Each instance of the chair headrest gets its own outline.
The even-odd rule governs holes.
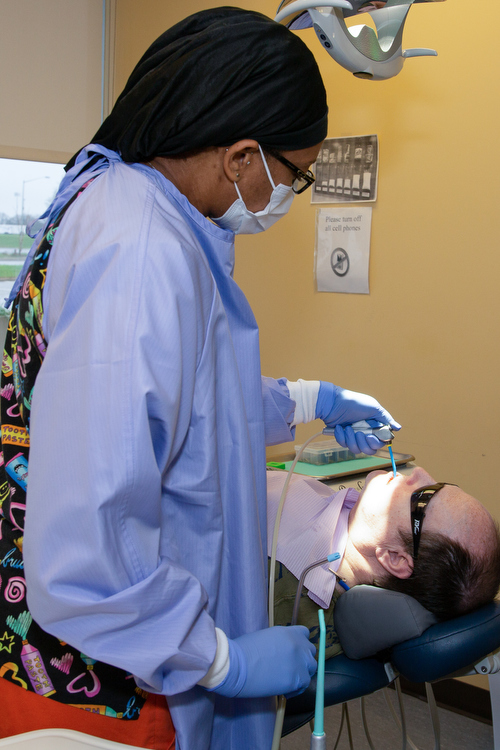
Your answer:
[[[429,628],[418,637],[398,644],[391,649],[391,662],[402,675],[414,682],[431,682],[471,667],[487,655],[500,650],[500,601],[493,601],[467,614],[437,624]]]
[[[336,603],[334,614],[335,629],[345,654],[352,659],[360,659],[368,657],[402,642],[419,636],[428,628],[438,622],[437,618],[413,598],[408,595],[368,585],[357,585],[341,595]]]

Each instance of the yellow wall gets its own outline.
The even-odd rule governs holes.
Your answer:
[[[313,277],[314,211],[307,195],[297,197],[289,215],[263,235],[238,238],[236,276],[252,304],[261,329],[263,371],[268,375],[324,379],[375,395],[405,426],[394,446],[399,452],[411,452],[437,478],[455,481],[477,494],[489,509],[500,517],[495,463],[498,459],[500,349],[496,341],[500,318],[497,288],[500,275],[498,187],[500,164],[497,130],[500,114],[496,77],[499,60],[496,30],[500,21],[500,6],[493,4],[486,17],[472,16],[467,0],[413,6],[403,38],[406,46],[436,47],[439,57],[408,60],[399,76],[386,82],[359,81],[328,58],[310,30],[299,33],[317,55],[328,92],[330,111],[329,136],[377,133],[380,140],[379,194],[373,210],[369,295],[347,295],[315,292]],[[196,0],[175,5],[159,0],[122,0],[118,5],[116,88],[119,92],[130,70],[149,43],[164,29],[189,13],[215,4]],[[243,5],[273,15],[274,3],[257,0]],[[299,439],[312,432],[316,425],[298,429]]]
[[[267,375],[326,380],[376,396],[405,427],[395,443],[395,451],[412,453],[436,479],[456,482],[478,497],[500,520],[497,469],[500,421],[498,373],[500,369],[498,284],[500,279],[498,180],[500,173],[498,130],[500,108],[497,90],[499,3],[490,4],[486,13],[471,15],[472,4],[465,0],[417,5],[410,10],[403,46],[437,48],[439,57],[408,60],[400,76],[385,82],[360,81],[334,63],[319,46],[312,30],[299,32],[318,58],[328,92],[330,111],[329,137],[377,133],[380,145],[379,193],[373,212],[369,295],[316,294],[313,281],[314,211],[306,195],[297,198],[290,214],[264,235],[238,238],[236,278],[249,298],[260,326],[263,371]],[[217,4],[201,0],[173,4],[159,0],[121,0],[118,6],[116,85],[118,93],[143,50],[160,32],[189,13]],[[277,2],[257,0],[241,4],[273,16]],[[320,427],[317,423],[297,429],[298,442]]]

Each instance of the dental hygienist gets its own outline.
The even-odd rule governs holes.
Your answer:
[[[296,35],[257,12],[220,7],[193,15],[164,33],[142,57],[110,115],[92,140],[72,161],[48,214],[46,232],[27,262],[14,304],[6,345],[2,383],[3,515],[0,557],[11,562],[2,568],[2,641],[0,690],[2,713],[0,733],[9,734],[47,726],[68,727],[141,747],[188,750],[253,750],[271,746],[275,694],[293,694],[306,688],[316,667],[306,628],[266,628],[266,500],[265,445],[292,440],[294,423],[320,417],[331,426],[373,417],[399,427],[374,399],[326,383],[261,379],[258,329],[250,307],[233,279],[234,233],[263,231],[288,211],[295,193],[312,182],[308,171],[327,133],[326,95],[314,57]],[[16,467],[25,475],[29,464],[26,519],[23,537],[25,492]],[[27,599],[19,578],[24,556]],[[40,672],[34,675],[26,660],[36,660]]]

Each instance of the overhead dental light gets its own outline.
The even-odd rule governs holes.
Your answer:
[[[384,80],[395,76],[400,72],[406,58],[424,56],[437,56],[436,50],[424,48],[402,49],[403,28],[410,8],[413,2],[436,2],[442,0],[350,0],[317,0],[321,5],[313,5],[314,0],[281,0],[275,20],[293,30],[313,27],[321,43],[334,60],[358,77],[375,80]],[[365,24],[347,27],[344,18],[368,11],[377,30]]]

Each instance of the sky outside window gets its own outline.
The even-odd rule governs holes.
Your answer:
[[[9,294],[16,277],[20,270],[32,241],[25,233],[25,221],[34,219],[44,213],[54,196],[64,173],[62,164],[6,159],[0,159],[0,315],[4,300]]]
[[[21,215],[22,209],[22,200],[24,194],[24,211],[31,216],[37,216],[44,212],[51,201],[64,174],[63,165],[59,164],[9,159],[0,159],[0,223],[4,223],[6,218],[10,219]]]

